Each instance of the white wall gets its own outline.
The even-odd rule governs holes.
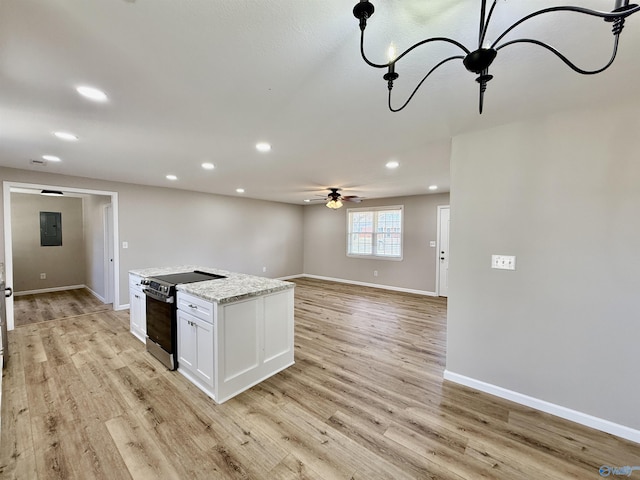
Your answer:
[[[436,249],[429,246],[431,240],[436,241],[437,223],[437,206],[449,204],[449,193],[370,200],[357,204],[349,204],[338,210],[333,211],[325,207],[323,203],[304,207],[304,273],[319,276],[380,285],[432,293],[436,291],[435,278],[436,280],[437,254]],[[347,223],[346,219],[348,207],[361,208],[391,205],[404,205],[404,228],[403,261],[353,258],[346,255]],[[374,277],[373,271],[378,270],[378,276]]]
[[[451,252],[448,321],[447,371],[465,376],[631,428],[640,430],[640,383],[637,370],[640,366],[640,140],[640,110],[637,105],[624,108],[577,111],[459,136],[453,142],[451,169]],[[491,254],[517,255],[517,270],[513,272],[489,269]]]

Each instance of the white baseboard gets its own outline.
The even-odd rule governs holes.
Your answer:
[[[605,432],[640,444],[640,431],[632,428],[558,405],[478,380],[446,370],[444,371],[444,379],[456,383],[523,405],[542,411],[579,424]]]
[[[103,303],[107,304],[104,298],[87,286],[84,287],[95,297]]]
[[[386,285],[343,279],[339,278],[329,277],[307,274],[301,274],[288,277],[286,278],[295,278],[304,277],[316,279],[356,285],[362,286],[382,289],[402,292],[415,294],[429,296],[438,296],[435,292],[398,287]]]
[[[45,293],[61,291],[80,289],[86,288],[86,285],[71,285],[73,286],[55,287],[42,289],[25,291],[17,292],[14,291],[14,296],[21,296],[25,295]]]
[[[57,287],[42,289],[19,292],[14,292],[13,295],[16,296],[20,296],[34,294],[47,293],[51,292],[72,290],[79,289],[83,288],[88,290],[91,294],[103,303],[106,303],[104,298],[92,289],[85,285],[72,285],[74,286]],[[124,310],[129,308],[129,304],[123,304],[125,305],[115,306],[112,308],[116,311],[120,310]]]
[[[294,274],[296,275],[292,275],[280,277],[276,278],[276,280],[280,280],[284,281],[297,278],[300,278],[304,276],[304,274]]]

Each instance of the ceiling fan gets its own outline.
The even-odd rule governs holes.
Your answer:
[[[353,195],[348,196],[344,196],[339,193],[340,188],[327,188],[330,192],[325,199],[327,200],[326,207],[333,209],[338,209],[342,207],[344,202],[351,202],[358,203],[362,201],[362,197],[360,197]]]

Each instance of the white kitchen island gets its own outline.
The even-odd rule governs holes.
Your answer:
[[[177,285],[177,343],[178,371],[219,404],[290,366],[294,363],[294,283],[226,271],[205,267],[185,266],[181,267],[131,270],[130,275],[144,278],[198,270],[225,276],[227,278]]]

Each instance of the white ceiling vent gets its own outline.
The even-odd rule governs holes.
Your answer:
[[[31,159],[30,162],[31,165],[37,166],[41,166],[43,167],[47,165],[47,161],[46,160],[36,159]]]

